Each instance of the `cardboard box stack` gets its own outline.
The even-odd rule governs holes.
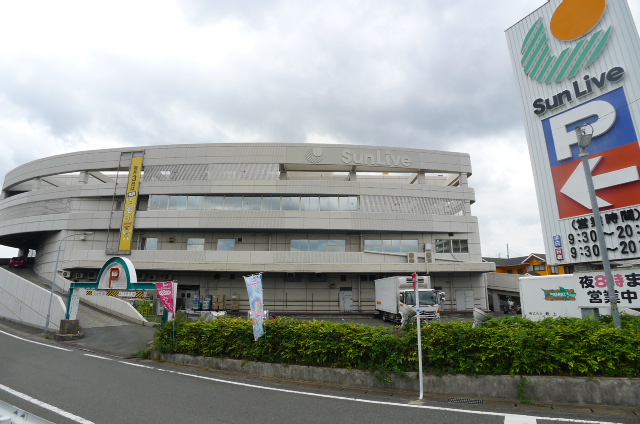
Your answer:
[[[225,299],[225,295],[214,295],[214,311],[222,311],[226,310]]]

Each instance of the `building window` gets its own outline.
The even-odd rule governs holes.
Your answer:
[[[468,241],[464,239],[436,239],[436,253],[469,253],[468,246]]]
[[[291,240],[291,251],[304,251],[327,252],[345,252],[346,244],[345,240]]]
[[[148,210],[225,210],[264,210],[307,211],[358,211],[358,198],[354,196],[330,196],[326,197],[312,196],[306,197],[292,196],[210,196],[150,195]]]
[[[417,239],[415,240],[365,240],[364,246],[365,250],[378,252],[391,253],[402,253],[419,252],[419,243]]]
[[[230,238],[232,239],[218,239],[217,246],[217,250],[220,251],[234,251],[235,247],[236,239]]]
[[[158,238],[143,238],[142,241],[142,250],[157,250],[158,248]]]
[[[224,200],[225,200],[224,196],[207,196],[206,199],[206,209],[211,210],[220,210],[224,209]]]
[[[169,196],[169,205],[168,209],[171,210],[185,210],[187,205],[187,196]]]
[[[203,238],[188,238],[187,243],[187,250],[194,251],[200,251],[204,250],[205,239]]]
[[[188,196],[187,203],[187,209],[192,210],[203,210],[205,206],[205,196]]]
[[[559,267],[557,266],[551,266],[551,273],[554,274],[559,274]]]

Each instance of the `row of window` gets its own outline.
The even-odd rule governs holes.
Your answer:
[[[418,252],[419,245],[418,240],[365,240],[365,250],[372,251],[390,253],[401,253]],[[346,240],[317,240],[297,239],[290,242],[290,247],[291,251],[343,252],[346,251]],[[217,250],[222,251],[231,251],[235,250],[236,239],[217,239]],[[187,238],[187,250],[205,250],[205,238]],[[143,250],[158,250],[158,238],[145,238],[142,247]]]
[[[316,196],[198,196],[150,195],[148,210],[254,210],[271,211],[275,210],[298,211],[358,211],[358,198],[354,196],[328,196],[324,197]]]
[[[364,249],[370,251],[389,253],[402,253],[419,252],[419,245],[418,240],[364,240]]]

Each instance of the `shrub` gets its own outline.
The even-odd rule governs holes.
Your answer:
[[[536,322],[516,317],[507,317],[491,320],[475,329],[470,322],[431,323],[422,326],[423,372],[438,374],[499,375],[560,375],[585,376],[640,377],[640,355],[637,350],[640,339],[640,317],[623,316],[623,328],[615,330],[609,320],[578,319],[572,318],[548,319]],[[159,352],[303,365],[360,369],[386,373],[401,373],[418,370],[417,329],[414,324],[401,331],[395,328],[317,321],[301,321],[283,317],[265,322],[266,336],[255,342],[250,321],[240,318],[223,318],[211,321],[190,322],[180,315],[175,322],[162,325],[157,332],[155,346]]]

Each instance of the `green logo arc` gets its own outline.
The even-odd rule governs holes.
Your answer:
[[[551,50],[548,44],[547,31],[542,19],[540,17],[532,26],[524,39],[521,50],[522,58],[521,63],[524,73],[534,80],[546,83],[558,82],[574,77],[580,69],[586,68],[598,58],[609,40],[612,30],[611,25],[606,31],[600,30],[594,33],[589,39],[584,38],[573,47],[566,48],[557,56],[551,54]]]

